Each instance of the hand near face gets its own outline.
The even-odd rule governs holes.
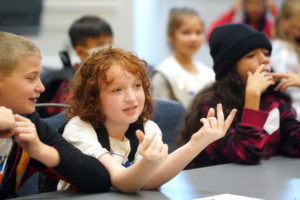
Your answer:
[[[139,141],[139,144],[137,152],[141,155],[148,160],[159,162],[161,162],[165,160],[167,158],[168,154],[168,146],[162,142],[162,141],[155,138],[155,135],[157,135],[153,133],[145,136],[142,131],[138,130],[137,129],[136,134]]]
[[[2,106],[0,108],[0,138],[6,138],[10,137],[14,134],[15,128],[15,118],[13,113],[12,110]]]
[[[286,73],[273,73],[272,75],[276,81],[280,81],[276,87],[275,86],[275,91],[283,91],[289,87],[300,87],[300,76],[299,74],[291,73],[290,71]]]
[[[272,76],[269,72],[269,66],[267,65],[262,64],[256,69],[254,73],[248,72],[248,77],[246,85],[246,93],[249,92],[255,92],[259,96],[270,86],[275,84],[274,80]]]
[[[19,115],[16,114],[15,117],[16,124],[15,137],[15,141],[24,149],[28,152],[31,157],[35,158],[38,153],[40,153],[41,145],[42,144],[38,137],[35,125],[28,119]]]
[[[207,118],[203,118],[200,120],[203,124],[203,126],[191,137],[191,141],[195,147],[199,146],[200,147],[202,142],[205,142],[205,146],[223,137],[226,133],[232,122],[237,111],[236,109],[233,109],[230,113],[225,121],[224,120],[224,116],[222,106],[223,105],[219,104],[217,106],[217,117],[215,117],[215,112],[213,108],[212,108],[208,111]]]

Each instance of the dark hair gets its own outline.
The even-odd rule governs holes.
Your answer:
[[[265,31],[264,30],[264,28],[266,21],[266,11],[264,11],[263,15],[262,15],[257,24],[257,29],[255,29],[261,32]],[[248,16],[246,12],[244,14],[244,21],[246,24],[251,25],[250,22],[249,16]]]
[[[186,113],[183,121],[180,126],[176,140],[176,147],[181,146],[190,140],[191,136],[201,127],[199,120],[204,117],[206,117],[208,111],[210,107],[216,109],[216,105],[220,103],[222,104],[224,113],[224,118],[228,116],[232,109],[236,108],[238,111],[231,125],[234,126],[241,121],[242,114],[242,110],[244,106],[245,98],[245,87],[246,85],[241,79],[235,68],[231,69],[227,75],[221,79],[216,81],[212,84],[204,89],[195,96],[192,103],[188,109]],[[275,92],[275,95],[283,98],[289,103],[291,103],[291,98],[287,94],[280,92],[274,91],[274,86],[270,86],[262,95]]]
[[[137,124],[142,124],[144,120],[151,119],[153,109],[152,105],[153,101],[150,91],[150,80],[148,76],[148,69],[146,61],[140,59],[132,53],[118,48],[108,48],[99,51],[88,57],[76,72],[75,75],[69,99],[69,108],[65,115],[67,119],[78,116],[83,120],[91,123],[94,128],[99,128],[105,120],[105,117],[99,105],[101,104],[100,99],[100,84],[103,83],[109,84],[106,74],[110,67],[115,63],[119,64],[125,70],[138,76],[142,82],[143,89],[145,94],[145,101],[144,108],[136,123]]]
[[[260,19],[259,20],[257,24],[257,26],[256,30],[257,30],[261,32],[263,32],[266,21],[267,15],[267,9],[265,9],[263,14],[262,14]],[[249,17],[245,11],[244,14],[243,19],[246,24],[250,25],[251,22]],[[246,1],[248,0],[243,0]],[[264,1],[266,0],[262,0]]]
[[[84,16],[73,22],[73,23],[69,29],[69,35],[72,45],[74,48],[78,45],[85,45],[87,39],[93,37],[97,37],[102,35],[107,36],[113,36],[113,32],[109,24],[103,19],[99,17],[95,16]]]

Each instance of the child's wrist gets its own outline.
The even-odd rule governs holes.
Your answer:
[[[33,158],[41,162],[47,166],[49,167],[53,167],[57,165],[58,165],[60,158],[59,154],[56,149],[41,142],[38,145],[38,146],[35,151],[37,152],[36,154],[32,155]]]
[[[188,152],[198,154],[207,146],[208,141],[206,140],[202,137],[201,138],[197,138],[198,141],[193,141],[196,139],[191,138],[189,142],[186,145],[187,150],[188,148]]]

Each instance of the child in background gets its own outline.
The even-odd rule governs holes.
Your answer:
[[[150,120],[152,111],[152,98],[150,94],[150,81],[147,74],[147,65],[145,61],[138,58],[132,53],[119,49],[104,49],[89,57],[78,70],[75,75],[74,84],[70,98],[70,108],[66,114],[69,121],[64,130],[63,137],[83,152],[98,159],[108,168],[113,187],[123,192],[135,192],[141,189],[153,189],[160,186],[172,178],[178,173],[208,144],[223,136],[235,115],[234,109],[225,121],[221,105],[217,106],[217,117],[215,117],[214,109],[209,110],[207,117],[200,120],[203,124],[202,128],[198,130],[187,144],[168,155],[168,146],[162,142],[162,134],[157,124]],[[60,182],[58,189],[64,189],[68,187],[64,182]]]
[[[101,18],[97,16],[83,16],[72,23],[71,27],[69,29],[69,36],[73,47],[75,51],[79,58],[83,61],[91,54],[96,51],[102,48],[106,48],[111,46],[113,39],[113,32],[110,26],[106,21]],[[71,83],[66,81],[63,81],[58,88],[55,95],[51,101],[51,103],[65,103],[65,102],[69,95],[69,91]],[[64,110],[64,108],[57,108],[51,107],[47,109],[49,115],[53,115],[58,113]],[[77,63],[74,67],[76,70],[81,65]]]
[[[214,28],[221,25],[237,22],[244,23],[250,26],[254,29],[261,32],[265,33],[270,40],[273,34],[272,35],[273,19],[268,18],[268,10],[275,19],[277,12],[276,6],[273,0],[234,0],[231,9],[222,15],[216,20],[212,24],[208,30],[207,35],[208,40],[210,35],[210,34]],[[242,11],[242,19],[236,19],[238,11]]]
[[[300,157],[300,122],[296,120],[291,105],[291,101],[288,96],[280,92],[274,90],[274,81],[270,69],[270,56],[272,48],[269,40],[264,34],[257,31],[244,24],[239,23],[235,24],[228,24],[217,27],[211,34],[209,45],[211,54],[214,61],[214,70],[216,74],[216,82],[201,92],[197,94],[192,104],[187,113],[178,136],[178,142],[179,146],[185,144],[193,135],[194,131],[199,129],[200,124],[197,119],[204,117],[209,107],[214,107],[219,103],[223,103],[225,116],[234,107],[241,111],[237,115],[226,135],[221,139],[211,144],[207,147],[190,163],[189,168],[199,167],[232,162],[248,164],[258,164],[261,159],[265,159],[280,154],[289,156]]]
[[[300,75],[300,0],[287,0],[283,2],[283,3],[277,17],[275,25],[275,38],[272,42],[273,48],[273,52],[271,58],[271,66],[274,71],[278,73],[286,73],[290,72]],[[296,87],[290,87],[285,90],[292,97],[292,104],[295,109],[297,113],[297,119],[300,120],[300,88]],[[284,82],[287,83],[287,80]]]
[[[213,70],[202,63],[193,59],[193,55],[198,51],[204,39],[204,25],[198,14],[195,10],[187,8],[181,8],[179,9],[175,8],[170,11],[168,26],[168,36],[169,42],[173,51],[173,54],[166,58],[155,70],[152,79],[153,89],[152,93],[154,97],[157,97],[175,100],[179,102],[184,106],[187,107],[194,95],[208,84],[214,82],[214,75]]]
[[[8,33],[0,32],[0,112],[1,118],[5,117],[6,122],[1,119],[0,138],[0,172],[0,199],[15,197],[17,192],[20,187],[31,175],[37,171],[43,172],[49,175],[53,178],[57,178],[63,179],[71,183],[73,189],[89,192],[102,192],[107,191],[110,187],[110,181],[108,173],[102,164],[96,159],[83,154],[72,145],[67,142],[56,132],[40,119],[38,114],[34,112],[36,99],[44,91],[44,87],[40,80],[41,64],[41,57],[40,50],[33,44],[23,37]],[[20,115],[29,114],[25,117]]]

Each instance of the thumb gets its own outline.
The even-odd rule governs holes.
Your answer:
[[[144,134],[141,130],[137,130],[136,133],[136,135],[139,141],[139,143],[143,143],[142,142],[144,139]]]

